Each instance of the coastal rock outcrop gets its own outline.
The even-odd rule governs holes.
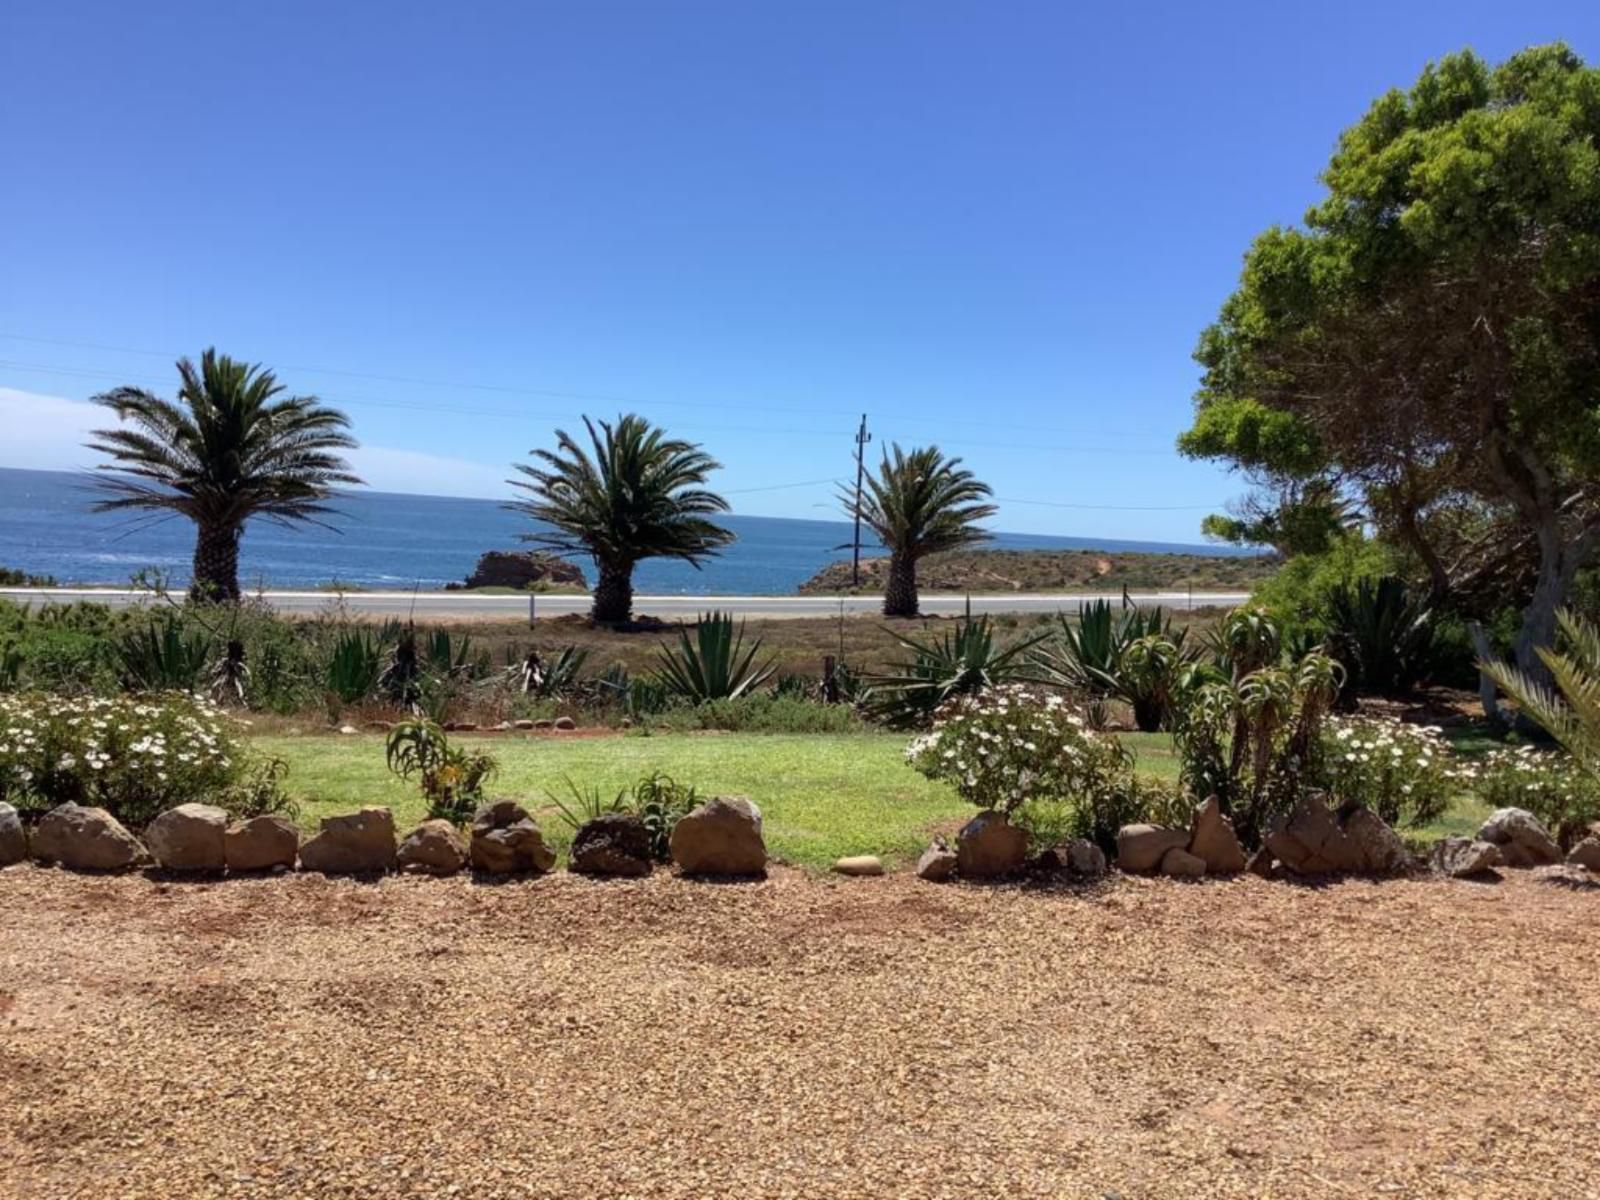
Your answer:
[[[521,590],[538,583],[583,587],[587,586],[583,570],[575,564],[549,553],[517,551],[490,551],[481,555],[475,568],[462,585],[446,585],[452,590],[463,588],[503,587]]]

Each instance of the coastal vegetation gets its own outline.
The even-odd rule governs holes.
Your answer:
[[[863,522],[890,553],[884,573],[884,616],[911,618],[918,614],[918,563],[932,554],[957,550],[985,540],[987,535],[979,523],[995,514],[997,508],[987,501],[993,490],[960,465],[961,459],[944,456],[935,445],[905,452],[897,443],[886,452],[876,472],[867,474],[863,491],[842,490],[841,499],[846,515]]]
[[[590,444],[587,450],[564,431],[556,431],[556,450],[535,449],[535,464],[515,464],[522,478],[512,481],[528,497],[510,507],[551,528],[524,535],[527,541],[559,555],[590,555],[598,567],[590,617],[599,624],[624,625],[632,618],[633,568],[647,558],[670,557],[698,565],[735,539],[732,533],[707,518],[728,510],[727,501],[703,485],[720,464],[695,444],[671,437],[642,417],[626,413],[613,424],[583,418]]]
[[[1127,590],[1215,591],[1246,590],[1272,576],[1281,561],[1274,555],[1218,555],[1097,550],[1029,550],[967,549],[930,554],[918,563],[918,586],[922,591],[985,594],[1012,592],[1035,593],[1102,590],[1111,593]],[[829,563],[800,586],[800,594],[865,594],[885,590],[890,558],[871,555],[860,560],[860,585],[852,583],[852,563],[844,561]]]
[[[96,504],[97,511],[134,513],[153,521],[179,514],[195,523],[196,537],[190,593],[196,600],[237,601],[241,595],[238,577],[239,542],[248,520],[259,517],[285,524],[316,522],[328,512],[326,503],[336,486],[361,483],[339,452],[355,447],[346,417],[312,396],[288,395],[271,371],[205,350],[198,368],[187,358],[176,364],[180,380],[176,403],[140,388],[120,387],[94,397],[122,423],[94,433],[89,446],[109,458],[100,486],[108,496]]]

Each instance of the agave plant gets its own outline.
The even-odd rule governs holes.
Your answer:
[[[188,631],[176,613],[169,613],[160,622],[154,622],[124,636],[117,645],[126,687],[136,691],[195,690],[211,659],[214,647],[210,636],[201,630]]]
[[[1600,627],[1568,608],[1557,613],[1560,648],[1540,647],[1536,652],[1552,678],[1548,684],[1506,663],[1482,660],[1478,665],[1518,706],[1522,716],[1545,730],[1589,777],[1600,780]]]
[[[569,776],[563,776],[566,793],[565,798],[553,791],[546,789],[546,797],[557,810],[562,820],[575,831],[604,814],[626,811],[628,794],[627,789],[621,789],[609,800],[597,785],[585,789],[581,787]]]
[[[325,674],[325,683],[331,706],[359,703],[369,698],[375,690],[383,670],[381,642],[367,629],[349,629],[340,633],[328,662]]]
[[[1004,647],[1000,646],[988,614],[973,618],[969,605],[960,623],[937,639],[922,640],[889,631],[913,656],[882,674],[867,676],[869,688],[864,705],[869,715],[898,727],[925,723],[939,706],[955,696],[976,695],[1003,683],[1043,682],[1027,653],[1049,635],[1047,631]]]
[[[1431,665],[1434,649],[1435,627],[1433,611],[1420,596],[1414,595],[1403,580],[1394,575],[1339,586],[1329,595],[1327,617],[1329,647],[1347,669],[1350,689],[1359,694],[1391,695],[1407,691],[1425,675]]]
[[[1079,606],[1076,624],[1058,611],[1056,635],[1042,644],[1034,654],[1035,662],[1044,677],[1055,684],[1100,698],[1118,692],[1117,677],[1127,648],[1142,637],[1161,636],[1183,653],[1188,629],[1174,626],[1159,606],[1148,610],[1135,607],[1125,611],[1120,621],[1115,619],[1112,604],[1103,598]]]
[[[745,647],[743,621],[736,630],[732,614],[710,612],[701,616],[692,641],[687,630],[679,630],[679,646],[661,648],[655,678],[674,696],[697,704],[712,700],[735,699],[758,687],[774,674],[776,667],[772,658],[758,665],[756,659],[762,643],[758,637],[749,647]]]

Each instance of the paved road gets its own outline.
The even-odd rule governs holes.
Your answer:
[[[485,595],[454,592],[344,592],[343,603],[352,612],[381,616],[441,618],[512,618],[529,613],[529,595]],[[840,610],[839,598],[815,596],[642,596],[635,596],[635,613],[667,619],[692,617],[712,607],[750,618],[834,617]],[[972,595],[973,611],[995,613],[1046,612],[1075,609],[1080,601],[1109,596],[1105,592]],[[116,589],[81,588],[32,589],[0,588],[0,597],[23,601],[55,601],[92,600],[121,608],[150,601],[150,593]],[[1212,606],[1234,607],[1248,600],[1245,592],[1142,592],[1129,593],[1133,602],[1141,606],[1161,605],[1171,609]],[[314,613],[335,602],[335,595],[321,591],[266,592],[267,601],[282,612]],[[588,612],[589,600],[586,595],[538,595],[531,598],[538,618]],[[968,600],[964,595],[924,595],[920,601],[924,614],[958,615]],[[845,613],[877,613],[882,600],[875,596],[843,597]]]

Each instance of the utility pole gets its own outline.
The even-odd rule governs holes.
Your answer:
[[[861,539],[860,534],[862,493],[864,472],[864,448],[871,438],[866,426],[867,414],[863,413],[856,438],[856,451],[857,469],[853,512],[854,518],[852,587],[858,587],[860,582],[860,561]]]

